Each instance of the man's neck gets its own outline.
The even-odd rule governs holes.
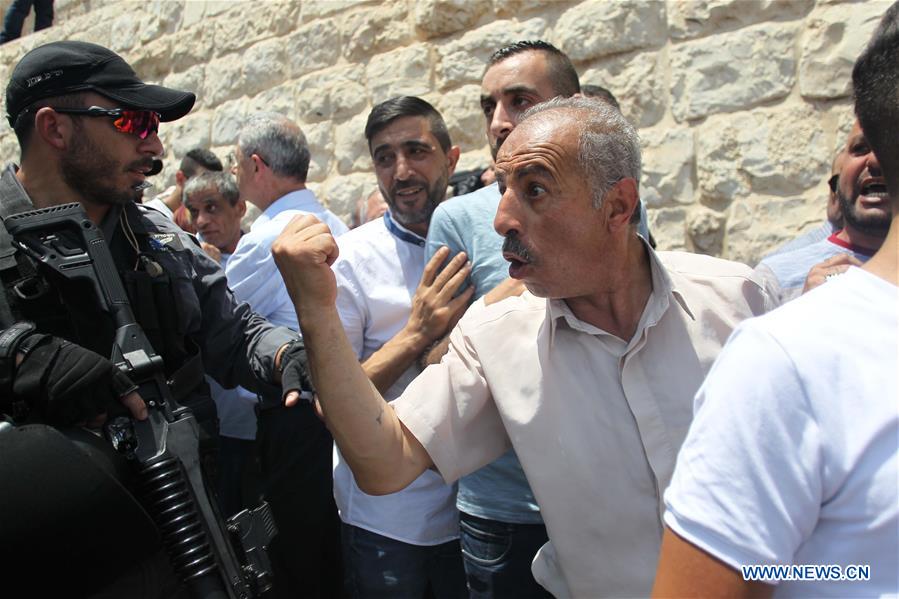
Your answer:
[[[50,168],[45,170],[27,166],[23,164],[19,169],[16,175],[32,202],[35,208],[45,208],[77,201],[83,207],[89,218],[94,224],[99,225],[109,210],[109,205],[93,203],[84,198],[72,189]]]
[[[567,304],[577,318],[627,342],[633,337],[653,289],[651,268],[647,248],[635,235],[628,239],[625,253],[620,261],[622,268],[618,270],[618,280],[611,284],[604,282],[606,290],[587,296],[566,299]]]
[[[292,192],[299,191],[306,189],[304,181],[303,183],[287,179],[273,182],[267,189],[261,190],[256,199],[249,199],[253,204],[263,212],[278,200]]]
[[[899,213],[893,215],[893,217],[890,229],[880,248],[873,257],[862,266],[863,269],[895,285],[899,286]]]
[[[847,223],[841,231],[837,234],[837,238],[853,246],[872,252],[876,252],[884,241],[884,238],[862,232],[854,228]]]

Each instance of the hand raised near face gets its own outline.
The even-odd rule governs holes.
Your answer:
[[[336,299],[336,281],[331,266],[338,256],[338,246],[327,225],[311,215],[301,215],[293,218],[272,245],[272,255],[300,317],[303,311],[334,307]]]
[[[443,336],[457,322],[468,306],[473,292],[473,287],[469,286],[464,292],[454,297],[459,288],[469,275],[471,270],[470,265],[464,252],[457,253],[442,270],[438,270],[450,254],[449,248],[442,247],[432,257],[426,265],[416,292],[412,299],[412,311],[406,326],[407,331],[418,338],[422,344],[427,345]]]

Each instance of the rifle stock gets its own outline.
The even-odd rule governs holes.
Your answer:
[[[102,310],[110,314],[117,329],[110,360],[131,378],[148,407],[149,418],[141,422],[122,416],[112,418],[106,427],[106,434],[113,446],[135,464],[139,474],[139,496],[162,534],[172,566],[199,598],[222,597],[248,599],[259,595],[271,586],[271,568],[266,549],[277,530],[266,502],[254,510],[245,510],[225,523],[210,497],[200,466],[198,425],[190,410],[177,404],[166,381],[163,360],[154,350],[132,312],[129,301],[102,233],[88,218],[82,207],[77,202],[14,215],[4,221],[18,247],[58,276],[74,281],[81,280],[89,283]]]

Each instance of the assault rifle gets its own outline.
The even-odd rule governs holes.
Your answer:
[[[149,418],[141,422],[122,416],[112,418],[105,428],[106,435],[116,450],[133,462],[137,471],[139,499],[158,527],[174,570],[199,598],[251,599],[271,587],[271,566],[266,549],[276,531],[269,505],[264,502],[254,510],[245,510],[224,523],[208,492],[200,466],[198,425],[191,411],[177,404],[166,380],[163,360],[154,350],[134,316],[105,239],[78,203],[46,208],[7,217],[5,224],[17,247],[59,276],[69,280],[89,283],[102,310],[110,315],[117,329],[110,360],[135,383],[148,407]]]

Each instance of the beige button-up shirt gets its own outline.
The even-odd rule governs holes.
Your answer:
[[[680,446],[691,422],[693,397],[733,328],[743,319],[763,312],[767,301],[764,291],[751,279],[749,267],[697,254],[650,252],[653,290],[632,340],[625,341],[577,319],[564,301],[540,299],[528,294],[468,312],[451,334],[450,350],[439,365],[430,367],[392,404],[403,423],[425,447],[442,476],[450,482],[485,465],[514,446],[543,513],[550,539],[533,561],[534,578],[557,597],[646,596],[651,590],[662,536],[663,492],[670,480]]]

